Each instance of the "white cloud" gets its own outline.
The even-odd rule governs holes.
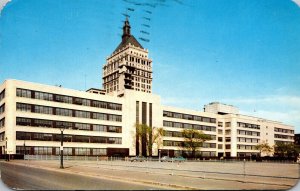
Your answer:
[[[291,0],[298,5],[300,8],[300,0]]]
[[[1,12],[5,5],[10,1],[12,0],[0,0],[0,15],[1,13]]]

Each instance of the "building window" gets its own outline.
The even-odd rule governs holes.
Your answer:
[[[88,148],[75,148],[75,155],[81,155],[85,156],[90,155],[90,149]]]
[[[17,103],[16,107],[18,108],[16,108],[18,112],[19,111],[31,112],[31,105],[29,104]]]
[[[52,147],[34,147],[34,154],[37,155],[52,155]]]
[[[90,112],[84,111],[75,111],[75,117],[86,118],[90,118]]]
[[[3,128],[5,125],[5,118],[2,118],[0,121],[0,128]]]
[[[231,135],[231,130],[225,130],[225,135]]]
[[[225,127],[231,127],[231,122],[226,122],[225,125]]]
[[[90,131],[90,125],[88,124],[79,123],[75,123],[75,129],[83,130],[87,130]]]
[[[5,88],[0,94],[0,102],[4,99],[5,95]]]
[[[93,155],[102,156],[106,156],[107,154],[107,149],[103,148],[94,148],[92,151]]]
[[[58,128],[62,128],[62,127],[66,129],[72,129],[72,123],[70,122],[65,122],[57,121],[55,125],[57,129]]]
[[[52,107],[42,106],[35,105],[34,107],[34,111],[35,113],[50,114],[52,115],[53,113],[53,108]]]
[[[260,125],[245,123],[241,122],[237,122],[237,126],[239,127],[248,128],[256,129],[260,129]]]
[[[231,142],[231,138],[230,137],[226,137],[225,140],[225,142]]]
[[[17,97],[22,97],[31,98],[31,91],[30,90],[20,89],[18,87],[16,91]]]
[[[34,119],[33,122],[33,126],[39,127],[43,127],[52,128],[53,126],[53,121],[47,120],[38,119]]]
[[[5,111],[5,104],[2,104],[0,107],[0,114],[4,113]]]
[[[104,125],[93,125],[93,131],[99,131],[106,132],[107,131],[107,127]]]
[[[56,115],[67,116],[72,116],[72,110],[68,109],[58,108],[56,108]]]
[[[31,126],[31,119],[25,118],[21,118],[17,117],[16,120],[16,125],[25,126]]]
[[[37,91],[33,94],[35,94],[35,99],[45,100],[49,101],[53,101],[53,94],[41,92],[37,92]]]
[[[164,140],[163,142],[163,146],[173,146],[173,142],[171,141]]]
[[[71,105],[72,101],[72,97],[68,96],[60,95],[56,95],[55,97],[55,101],[65,103],[70,103]]]

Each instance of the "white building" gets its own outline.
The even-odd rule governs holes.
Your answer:
[[[239,157],[255,155],[260,152],[254,148],[258,143],[267,142],[272,146],[278,141],[293,142],[294,136],[294,127],[278,122],[239,114],[238,109],[232,106],[214,102],[205,106],[204,112],[166,106],[161,105],[160,96],[151,93],[152,75],[152,62],[148,57],[148,51],[143,49],[131,34],[128,19],[123,28],[122,42],[116,50],[108,59],[103,68],[103,90],[95,89],[90,89],[86,92],[59,87],[15,80],[6,80],[0,87],[0,154],[20,155],[25,152],[32,155],[59,155],[60,139],[60,128],[64,127],[64,155],[110,156],[122,156],[147,155],[145,143],[137,144],[135,124],[146,124],[151,127],[163,127],[165,133],[162,139],[163,145],[153,145],[153,155],[157,156],[159,151],[164,155],[185,155],[186,151],[180,146],[184,140],[182,136],[182,129],[192,129],[200,130],[207,134],[211,135],[212,140],[205,142],[198,153],[205,157]]]

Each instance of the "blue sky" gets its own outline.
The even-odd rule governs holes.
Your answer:
[[[110,55],[121,41],[123,14],[129,14],[132,28],[132,34],[137,38],[142,37],[150,40],[150,42],[140,41],[143,46],[149,50],[149,55],[153,61],[153,93],[161,95],[163,104],[194,109],[202,111],[203,105],[213,101],[217,101],[237,106],[243,114],[252,115],[280,121],[295,126],[296,132],[300,133],[300,22],[300,12],[299,1],[281,0],[165,0],[135,1],[142,5],[134,4],[135,0],[12,0],[1,10],[0,23],[0,81],[10,78],[52,85],[61,85],[67,88],[82,90],[92,87],[101,88],[102,84],[102,66],[105,62],[106,57]],[[142,34],[141,30],[145,31],[151,34]]]

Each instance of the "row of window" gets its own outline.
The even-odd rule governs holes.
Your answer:
[[[286,133],[294,134],[294,130],[292,130],[280,128],[275,127],[274,130],[275,132],[279,132]]]
[[[0,94],[0,102],[4,99],[5,95],[5,88]]]
[[[230,135],[231,134],[231,130],[230,129],[226,129],[228,130],[225,130],[225,135]],[[222,135],[223,134],[223,130],[222,129],[218,129],[218,134]]]
[[[190,120],[205,122],[210,123],[216,123],[216,119],[215,118],[211,118],[207,117],[199,116],[187,114],[178,113],[174,112],[167,111],[163,111],[163,116],[166,117],[176,118]]]
[[[150,61],[145,59],[146,60],[142,59],[141,59],[137,57],[127,55],[126,57],[125,55],[125,61],[135,62],[140,64],[140,63],[144,65],[150,66],[151,61],[150,63]],[[122,58],[121,61],[123,60]]]
[[[237,130],[238,134],[241,135],[257,136],[260,136],[260,132],[252,131],[241,130]]]
[[[216,152],[210,151],[196,151],[195,154],[196,157],[201,157],[199,156],[206,157],[214,157],[216,156]],[[174,153],[175,156],[192,156],[192,152],[190,151],[175,150]]]
[[[291,144],[293,142],[289,141],[281,141],[275,140],[274,143],[275,145],[280,144]]]
[[[231,142],[231,138],[230,137],[226,137],[225,140],[225,142]],[[223,142],[223,138],[222,137],[218,137],[218,142]]]
[[[253,143],[258,143],[260,139],[253,138],[249,138],[239,137],[237,138],[238,142],[242,142]]]
[[[20,154],[38,155],[60,155],[60,148],[58,147],[32,147],[24,146],[26,147],[21,146],[17,146],[16,149],[16,154]],[[63,150],[64,156],[70,155],[69,156],[75,155],[78,156],[106,156],[107,154],[107,149],[105,148],[74,148],[64,147]]]
[[[64,142],[74,142],[93,143],[113,144],[122,144],[122,138],[118,137],[112,137],[92,136],[72,135],[64,135]],[[19,140],[29,140],[48,141],[61,141],[61,135],[59,134],[42,133],[24,132],[16,132],[16,139]]]
[[[2,118],[0,121],[0,128],[3,128],[5,125],[5,118]]]
[[[5,112],[5,104],[2,104],[0,107],[0,115]]]
[[[66,103],[80,105],[95,107],[100,108],[115,110],[122,110],[122,106],[121,104],[106,102],[93,100],[75,97],[68,96],[55,94],[42,92],[30,90],[23,89],[17,88],[17,92],[16,93],[18,97],[24,97],[28,98],[39,99],[48,101],[52,101]]]
[[[274,134],[274,138],[288,139],[293,140],[294,140],[294,136],[291,136],[279,134]]]
[[[164,140],[163,142],[163,146],[171,146],[182,147],[184,146],[184,142],[182,141],[176,141]],[[216,143],[206,143],[204,142],[201,147],[204,148],[216,148]]]
[[[237,149],[244,150],[258,150],[254,147],[256,146],[250,145],[242,145],[238,144],[237,147]]]
[[[98,113],[85,111],[81,111],[69,109],[59,108],[44,106],[34,105],[21,103],[17,103],[16,108],[18,111],[22,111],[29,112],[46,114],[55,115],[67,116],[74,117],[87,118],[105,120],[110,121],[114,121],[121,122],[122,120],[122,116],[120,115],[108,114],[102,113]]]
[[[211,131],[215,132],[216,131],[216,127],[210,126],[201,125],[195,124],[191,124],[176,122],[167,121],[163,121],[163,126],[167,127],[171,127],[182,128],[191,129],[207,131]]]
[[[256,129],[260,129],[260,125],[245,123],[241,122],[237,122],[237,126],[239,127],[248,128]]]
[[[183,137],[183,136],[182,132],[170,131],[164,131],[164,136],[169,137]],[[212,140],[216,140],[216,136],[214,135],[210,135],[211,139]]]
[[[90,124],[82,123],[70,122],[56,121],[40,119],[23,118],[17,117],[16,121],[16,125],[25,126],[41,127],[52,128],[59,128],[63,127],[67,129],[81,130],[94,131],[109,132],[122,133],[122,127],[120,126],[116,126],[97,124]]]

